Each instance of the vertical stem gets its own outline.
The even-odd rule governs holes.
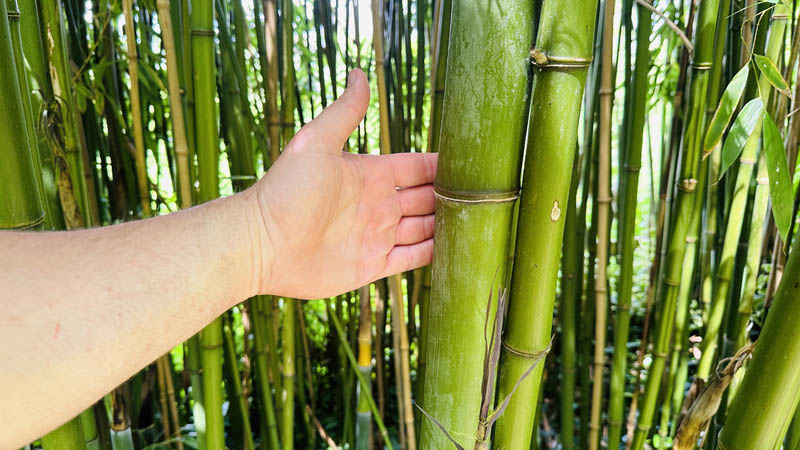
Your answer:
[[[136,152],[135,153],[137,172],[137,184],[142,215],[146,217],[151,217],[149,187],[146,166],[146,152],[144,142],[143,128],[138,70],[138,53],[135,32],[135,27],[132,10],[132,0],[123,0],[122,4],[125,17],[125,31],[127,42],[128,69],[130,78],[130,95],[133,131]]]

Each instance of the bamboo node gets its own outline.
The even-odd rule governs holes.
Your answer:
[[[680,190],[684,192],[689,193],[693,192],[697,186],[698,180],[694,178],[689,178],[681,181],[677,187]]]
[[[519,191],[501,192],[463,192],[447,191],[435,186],[434,191],[434,195],[440,200],[461,203],[500,203],[514,201],[519,198]]]
[[[705,62],[695,63],[694,62],[691,64],[691,68],[696,71],[701,71],[710,70],[713,64],[709,62]]]
[[[773,14],[771,18],[772,21],[777,20],[787,20],[789,16],[786,14]]]
[[[696,243],[697,241],[698,240],[696,236],[688,236],[685,238],[685,242],[688,244]]]
[[[679,283],[678,281],[671,280],[667,278],[666,278],[663,280],[664,284],[665,284],[669,286],[676,287],[680,284]]]
[[[565,71],[568,70],[575,70],[589,67],[593,58],[570,57],[547,55],[539,49],[534,48],[530,52],[531,61],[534,66],[541,70],[549,70],[560,69]]]
[[[20,20],[22,14],[18,11],[14,11],[10,10],[7,12],[7,16],[10,22],[11,21],[16,20],[16,21]]]
[[[9,230],[25,230],[34,228],[43,223],[45,219],[45,214],[43,213],[38,217],[29,221],[19,223],[5,224],[0,224],[0,229]]]
[[[743,158],[740,158],[740,164],[747,165],[755,165],[757,160],[748,158],[747,159]]]
[[[769,183],[769,181],[768,177],[758,177],[756,180],[757,184],[762,185],[768,185]]]
[[[538,352],[529,352],[517,349],[511,346],[507,343],[505,339],[501,339],[502,346],[508,351],[513,354],[520,357],[528,359],[540,359],[545,356],[550,352],[552,344],[552,339],[550,342],[544,349]]]
[[[641,165],[637,166],[629,166],[625,168],[625,170],[626,172],[637,173],[641,171]]]
[[[190,35],[195,36],[202,36],[211,37],[215,36],[215,33],[213,29],[193,29],[191,30],[190,31]]]

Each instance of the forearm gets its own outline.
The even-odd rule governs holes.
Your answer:
[[[261,248],[259,235],[244,193],[174,214],[110,227],[65,233],[61,232],[0,233],[0,285],[6,290],[1,293],[0,338],[4,350],[0,364],[0,443],[19,446],[66,421],[152,361],[199,330],[231,306],[259,290]]]

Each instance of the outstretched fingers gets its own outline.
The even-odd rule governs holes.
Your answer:
[[[438,153],[398,153],[389,155],[381,156],[390,164],[394,178],[395,186],[400,187],[410,187],[420,185],[433,183],[436,175],[438,159]]]
[[[428,184],[399,189],[397,198],[402,216],[420,216],[434,213],[435,199],[433,185]]]
[[[395,245],[407,245],[414,244],[432,238],[434,233],[435,219],[433,214],[423,216],[415,216],[403,217],[399,222],[397,227]]]
[[[399,245],[394,247],[387,256],[385,266],[383,271],[377,279],[384,278],[402,272],[416,269],[422,267],[431,263],[433,255],[433,238],[410,245]]]

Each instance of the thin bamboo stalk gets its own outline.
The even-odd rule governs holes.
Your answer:
[[[275,450],[279,449],[278,427],[269,380],[270,369],[267,354],[275,349],[268,346],[267,337],[270,332],[271,323],[267,321],[265,311],[270,310],[272,306],[267,303],[267,297],[257,296],[250,300],[250,308],[253,312],[254,350],[258,384],[258,389],[260,396],[263,426],[267,429],[268,441],[265,443],[268,449]]]
[[[612,75],[613,23],[615,0],[606,0],[604,4],[603,38],[599,98],[600,102],[598,131],[599,135],[598,162],[598,194],[596,200],[598,204],[597,210],[598,216],[596,266],[594,289],[595,293],[595,336],[592,381],[592,402],[589,429],[589,449],[595,450],[600,447],[600,425],[603,396],[603,374],[605,363],[605,350],[607,326],[606,320],[607,308],[607,268],[610,243],[608,239],[610,224],[610,210],[611,194],[610,190],[611,130],[611,118],[614,93]]]
[[[618,208],[620,212],[619,227],[620,268],[619,291],[614,326],[614,349],[609,388],[608,425],[608,446],[616,448],[620,443],[623,417],[626,367],[627,363],[627,343],[629,335],[631,302],[633,287],[633,266],[635,242],[636,214],[639,174],[641,166],[641,157],[648,88],[648,73],[650,65],[650,36],[652,25],[650,11],[637,4],[637,40],[635,70],[633,77],[632,96],[630,108],[625,110],[629,125],[624,163],[624,180],[625,187],[620,196]]]
[[[414,415],[411,400],[411,387],[409,361],[409,345],[404,314],[402,288],[400,274],[388,278],[392,309],[392,319],[393,334],[397,334],[397,350],[395,358],[399,360],[399,373],[397,373],[397,382],[399,390],[400,419],[403,423],[406,441],[405,449],[416,450],[416,437],[414,423]]]
[[[544,364],[533,365],[549,348],[556,288],[565,219],[562,211],[567,205],[585,80],[591,56],[594,33],[596,1],[546,1],[541,5],[535,49],[530,52],[535,70],[531,98],[527,151],[522,183],[525,187],[520,199],[515,252],[511,282],[508,316],[500,360],[498,402],[513,394],[505,411],[496,423],[495,444],[498,448],[528,449],[535,420]],[[455,61],[451,38],[450,61]]]
[[[280,140],[281,120],[278,109],[278,51],[277,18],[277,0],[263,0],[266,47],[265,51],[267,70],[266,86],[267,108],[266,118],[269,141],[269,158],[270,164],[277,160],[280,153]],[[268,159],[265,154],[265,164]]]
[[[242,392],[242,387],[238,367],[238,360],[235,349],[233,339],[233,335],[230,316],[230,311],[224,315],[223,323],[224,353],[224,365],[228,375],[225,381],[228,395],[229,409],[229,414],[232,423],[232,429],[239,428],[240,436],[233,436],[233,441],[239,444],[233,446],[247,450],[255,450],[255,446],[251,429],[249,417],[249,411],[247,399]],[[233,426],[234,421],[240,422],[240,425],[236,427]]]
[[[200,184],[199,202],[206,202],[219,196],[218,174],[219,166],[219,139],[217,121],[216,92],[216,77],[213,22],[214,18],[214,5],[212,0],[199,0],[192,3],[191,20],[191,39],[194,73],[195,117],[197,138],[198,180]],[[203,402],[205,417],[205,445],[208,450],[224,450],[224,425],[222,411],[222,380],[223,334],[221,318],[217,318],[199,333],[201,353],[203,394]]]
[[[371,380],[372,362],[372,326],[370,300],[370,284],[360,288],[358,292],[360,309],[359,314],[358,349],[358,363],[360,372],[365,376],[367,380]],[[359,384],[357,392],[356,449],[361,450],[371,449],[372,444],[372,415],[366,395],[362,392],[363,388]],[[371,381],[369,387],[371,391]]]
[[[726,307],[731,280],[734,272],[734,261],[737,253],[739,240],[744,220],[743,214],[748,198],[748,187],[752,178],[761,134],[760,118],[739,157],[739,166],[734,187],[734,192],[729,211],[717,277],[717,281],[701,350],[702,354],[696,376],[704,378],[708,377],[716,357],[719,333],[726,313]],[[787,23],[786,10],[782,7],[777,7],[770,27],[768,42],[766,48],[765,55],[773,61],[777,61],[784,42],[784,35]],[[763,104],[768,104],[770,88],[763,75],[758,83],[763,87],[760,91]]]
[[[132,9],[132,0],[123,0],[122,4],[125,17],[125,31],[127,42],[127,52],[128,68],[130,79],[130,97],[133,133],[136,150],[135,154],[137,170],[137,184],[140,204],[143,216],[147,217],[151,216],[149,186],[147,178],[146,165],[146,152],[144,138],[138,73],[139,69],[138,53],[135,32],[135,26]]]
[[[157,0],[159,25],[162,33],[162,41],[166,56],[170,113],[174,143],[174,149],[176,157],[176,169],[178,176],[178,190],[181,207],[186,209],[192,205],[191,182],[190,175],[189,152],[181,92],[178,67],[179,61],[176,49],[170,11],[170,0]]]
[[[705,107],[708,79],[708,70],[703,69],[710,66],[713,54],[713,39],[709,34],[713,32],[718,6],[717,0],[705,0],[700,4],[700,8],[695,39],[695,48],[689,105],[685,124],[682,163],[678,185],[678,192],[675,207],[675,212],[672,216],[671,235],[667,248],[664,270],[664,285],[659,294],[661,303],[653,349],[653,361],[648,372],[646,386],[639,417],[631,448],[635,450],[639,450],[644,446],[653,418],[665,365],[666,353],[668,349],[674,322],[678,290],[685,252],[685,241],[691,221],[693,209],[697,207],[696,197],[699,172],[702,133],[704,129]]]

